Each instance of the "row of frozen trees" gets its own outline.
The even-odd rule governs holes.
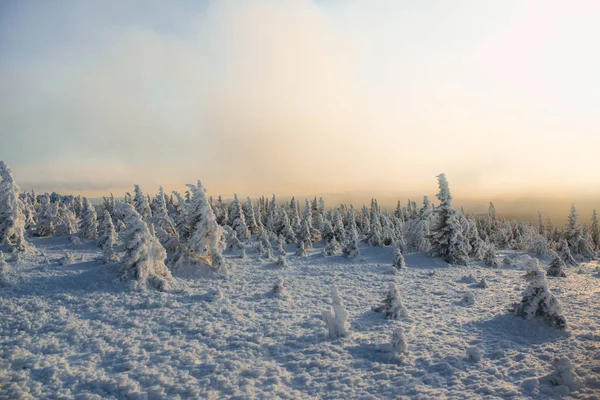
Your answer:
[[[324,256],[342,255],[348,258],[359,257],[359,242],[374,246],[394,246],[394,265],[400,268],[404,265],[403,252],[428,252],[453,264],[466,264],[470,261],[482,261],[491,266],[498,266],[497,249],[527,250],[541,256],[554,256],[569,264],[594,257],[600,246],[598,219],[594,211],[591,227],[580,223],[576,208],[572,207],[568,223],[563,227],[555,227],[549,218],[536,225],[522,221],[511,221],[498,217],[492,203],[486,216],[468,215],[454,208],[445,174],[438,175],[439,191],[436,206],[425,196],[420,207],[413,200],[398,206],[392,211],[382,210],[374,198],[369,206],[359,209],[343,204],[335,208],[327,208],[322,198],[304,201],[304,206],[294,198],[288,202],[278,202],[276,197],[240,200],[236,195],[230,203],[208,196],[199,181],[183,194],[176,192],[167,195],[161,188],[156,196],[145,195],[137,184],[133,195],[127,193],[124,199],[118,200],[111,195],[97,205],[82,197],[27,193],[20,193],[6,163],[0,165],[0,241],[26,251],[25,231],[38,236],[70,235],[82,239],[97,240],[109,262],[121,259],[121,263],[128,266],[123,275],[138,278],[168,276],[169,270],[189,266],[209,266],[218,271],[225,271],[228,267],[222,255],[224,248],[237,249],[243,257],[249,248],[265,258],[273,258],[273,244],[281,251],[285,244],[297,243],[299,256],[319,241],[324,241]],[[145,267],[148,271],[138,272]]]

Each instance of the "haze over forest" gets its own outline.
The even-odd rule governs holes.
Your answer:
[[[464,205],[467,212],[483,212],[493,200],[500,214],[535,219],[537,210],[563,222],[573,201],[586,222],[600,200],[597,163],[600,144],[599,52],[598,1],[419,2],[375,1],[180,1],[173,3],[146,0],[121,2],[41,1],[5,1],[0,4],[0,131],[1,157],[10,164],[22,188],[98,197],[111,192],[120,197],[136,183],[152,194],[162,185],[168,190],[184,190],[184,184],[200,178],[214,195],[270,196],[323,197],[331,206],[341,202],[366,203],[375,196],[385,208],[436,193],[435,176],[444,171],[450,180],[457,206]]]

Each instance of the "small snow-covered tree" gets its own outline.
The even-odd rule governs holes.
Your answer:
[[[346,234],[345,230],[344,225],[340,211],[337,210],[334,212],[332,226],[333,224],[333,234],[335,238],[339,243],[343,243]]]
[[[397,285],[394,283],[389,283],[388,290],[386,296],[383,302],[380,306],[374,308],[373,311],[377,312],[381,312],[385,314],[386,318],[397,320],[401,317],[408,317],[408,311],[403,304]]]
[[[9,245],[13,246],[20,251],[24,251],[30,246],[25,239],[25,224],[24,205],[19,198],[19,188],[13,177],[12,172],[6,162],[0,160],[0,245]]]
[[[496,249],[494,244],[493,243],[489,243],[486,247],[483,260],[486,265],[490,267],[496,268],[500,266]]]
[[[312,249],[312,240],[311,229],[307,219],[303,219],[301,223],[301,229],[297,237],[300,242],[304,243],[305,248],[310,249]]]
[[[245,218],[246,224],[249,230],[251,235],[258,233],[258,227],[255,214],[254,207],[249,196],[246,201],[242,207]]]
[[[333,338],[344,337],[348,335],[348,330],[350,325],[348,321],[348,314],[336,286],[332,286],[331,291],[332,307],[328,310],[323,312],[322,315],[327,325],[329,333],[329,336]]]
[[[243,242],[248,240],[250,236],[250,232],[246,224],[245,217],[242,208],[241,204],[236,194],[234,194],[234,199],[231,204],[231,210],[229,215],[230,221],[230,225],[237,235],[238,239]]]
[[[575,259],[572,254],[570,248],[570,247],[566,239],[563,239],[559,244],[558,249],[557,247],[557,252],[565,263],[565,264],[573,266],[577,266],[579,263]]]
[[[277,283],[272,287],[271,293],[276,296],[280,298],[285,298],[289,297],[285,283],[282,277],[278,277]]]
[[[170,273],[164,263],[167,255],[165,250],[151,232],[148,226],[133,206],[127,203],[123,203],[119,205],[119,211],[127,228],[121,235],[121,239],[123,244],[121,247],[124,252],[121,258],[121,268],[119,276],[121,280],[131,280],[136,282],[137,287],[144,288],[149,284],[159,290],[165,290],[169,288],[168,283],[172,278]]]
[[[59,205],[58,203],[53,203],[57,206],[55,226],[55,235],[72,235],[76,233],[78,229],[79,222],[74,212],[69,209],[64,203]]]
[[[406,264],[405,261],[400,244],[396,243],[394,247],[393,260],[393,264],[392,264],[397,270],[401,270],[406,268]]]
[[[278,225],[278,229],[279,236],[283,236],[287,244],[294,243],[297,241],[296,236],[292,227],[286,210],[282,209],[280,213],[280,219]]]
[[[347,258],[355,258],[359,256],[360,252],[358,246],[358,234],[355,222],[354,214],[354,210],[352,208],[349,214],[349,220],[348,227],[345,233],[344,244],[343,242],[342,252],[343,256]]]
[[[307,255],[306,248],[305,250],[305,245],[303,241],[300,241],[298,244],[298,248],[295,254],[296,256],[301,257],[306,257]]]
[[[546,237],[540,234],[538,234],[535,238],[531,248],[529,249],[536,255],[542,257],[547,257],[550,253],[550,249]]]
[[[148,199],[143,193],[139,185],[135,184],[134,187],[134,192],[135,194],[133,200],[134,206],[136,210],[142,217],[146,221],[152,216],[152,212],[149,203]]]
[[[449,263],[454,264],[466,265],[468,262],[468,240],[463,236],[462,231],[456,211],[452,205],[452,199],[445,174],[438,175],[439,188],[440,190],[437,197],[441,204],[436,209],[434,222],[430,229],[431,233],[430,237],[432,250],[434,256],[440,257]]]
[[[196,185],[186,185],[190,188],[191,194],[191,198],[186,211],[185,233],[186,241],[182,246],[182,257],[178,257],[176,268],[183,265],[194,266],[210,266],[214,271],[226,273],[228,266],[222,255],[225,246],[222,240],[224,231],[222,226],[217,223],[215,215],[206,198],[206,191],[199,180]]]
[[[521,302],[514,305],[511,311],[527,319],[538,317],[542,318],[550,325],[562,329],[566,328],[567,323],[565,318],[562,314],[562,307],[559,301],[553,293],[548,289],[545,274],[542,270],[538,261],[528,256],[523,256],[522,261],[527,271],[526,278],[529,281],[528,286],[524,292]]]
[[[403,329],[401,327],[397,327],[392,333],[391,342],[392,347],[400,354],[404,354],[408,353],[408,345],[404,335]]]
[[[107,210],[105,210],[100,225],[99,233],[98,242],[99,247],[103,250],[103,260],[106,262],[113,262],[118,260],[115,248],[118,238],[112,219],[110,212]]]
[[[341,247],[339,243],[332,234],[327,240],[324,248],[324,252],[325,256],[333,256],[337,254],[341,251]]]
[[[383,246],[382,228],[380,220],[378,205],[376,200],[372,198],[369,218],[370,220],[370,224],[368,236],[368,241],[369,245],[377,247]]]
[[[180,245],[180,238],[174,221],[169,215],[166,202],[166,198],[162,192],[162,187],[161,191],[153,203],[153,211],[150,221],[154,227],[157,238],[168,254],[176,252]]]
[[[566,277],[565,268],[566,270],[566,265],[560,256],[556,252],[552,251],[551,256],[551,261],[548,268],[547,273],[548,276],[559,277]]]
[[[285,244],[286,246],[286,241],[281,233],[278,237],[277,243],[278,247],[278,251],[279,255],[286,255]]]
[[[82,218],[80,222],[80,226],[81,236],[85,239],[96,240],[97,236],[98,226],[96,210],[87,197],[83,198]]]
[[[273,259],[274,257],[268,233],[265,229],[261,227],[258,236],[258,245],[259,253],[261,257],[269,260]]]
[[[600,250],[600,226],[597,213],[596,210],[593,210],[591,230],[590,234],[591,236],[591,240],[593,248],[596,252]]]

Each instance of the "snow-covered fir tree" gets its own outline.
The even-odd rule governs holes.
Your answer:
[[[243,212],[245,219],[246,224],[249,230],[251,235],[258,233],[258,227],[255,214],[254,208],[250,197],[247,197],[246,201],[242,207]]]
[[[408,345],[402,327],[398,327],[393,330],[391,340],[391,346],[397,353],[402,354],[408,354]]]
[[[526,278],[528,281],[528,286],[524,292],[521,302],[514,305],[512,311],[516,314],[528,319],[536,317],[540,317],[550,325],[557,328],[562,329],[566,328],[567,323],[565,318],[562,314],[562,308],[561,304],[554,294],[548,289],[545,274],[542,270],[538,261],[527,256],[524,256],[522,261],[527,271]]]
[[[346,234],[342,217],[340,210],[336,210],[333,215],[333,223],[332,221],[333,229],[333,234],[335,238],[339,243],[343,243]]]
[[[406,264],[405,261],[400,244],[398,243],[394,246],[393,255],[393,264],[392,262],[393,267],[397,270],[401,270],[406,268]]]
[[[596,211],[594,208],[592,216],[592,223],[590,228],[591,242],[594,251],[600,251],[600,226],[598,216]]]
[[[349,214],[348,223],[348,227],[345,232],[344,243],[343,241],[342,252],[343,256],[347,258],[355,258],[359,256],[360,252],[358,246],[358,234],[356,226],[354,214],[354,210],[352,208]]]
[[[433,256],[442,257],[447,263],[465,265],[468,263],[468,240],[463,236],[456,211],[452,205],[452,199],[445,174],[438,175],[439,188],[440,190],[437,197],[441,204],[435,209],[434,221],[431,227],[431,233],[430,237]]]
[[[30,246],[25,237],[25,216],[23,212],[24,206],[22,202],[19,198],[19,188],[14,179],[10,168],[4,161],[0,161],[0,245],[9,245],[20,251],[26,251]]]
[[[552,251],[550,255],[551,259],[547,273],[548,276],[559,277],[566,277],[566,265],[560,256],[556,252]]]
[[[297,236],[298,241],[304,243],[305,248],[310,249],[312,249],[312,242],[311,229],[309,223],[307,219],[303,219],[301,223],[301,230],[300,230],[298,235]]]
[[[565,264],[573,266],[577,266],[579,264],[576,259],[572,255],[570,247],[566,239],[563,239],[559,244],[559,245],[556,251],[565,263]]]
[[[174,221],[169,215],[166,202],[166,197],[162,191],[162,186],[159,193],[155,198],[153,202],[153,211],[150,220],[154,228],[155,232],[157,238],[168,254],[176,252],[180,245],[180,238]]]
[[[223,257],[224,244],[222,240],[224,231],[222,226],[217,223],[215,215],[206,198],[206,191],[199,180],[196,185],[189,185],[191,196],[186,212],[185,234],[186,242],[182,244],[181,249],[182,254],[177,259],[175,266],[178,267],[185,265],[194,267],[203,266],[208,266],[217,272],[226,272],[228,268],[226,261]]]
[[[299,241],[298,246],[298,248],[295,254],[295,256],[300,257],[306,257],[307,255],[305,244],[303,241]]]
[[[328,310],[323,312],[322,315],[327,325],[329,336],[333,338],[344,337],[348,335],[349,325],[348,318],[348,314],[336,286],[332,286],[331,291],[332,307]]]
[[[118,259],[115,247],[117,243],[118,238],[112,219],[110,212],[107,210],[105,210],[100,224],[98,240],[98,246],[102,249],[103,253],[103,261],[107,262],[111,262],[118,261]]]
[[[80,230],[82,238],[92,240],[96,240],[97,238],[98,227],[97,216],[95,208],[91,203],[87,197],[83,197],[82,217],[80,223]]]
[[[389,283],[388,290],[385,299],[381,305],[373,309],[376,312],[381,312],[385,314],[386,318],[397,320],[401,317],[408,317],[408,311],[402,302],[400,294],[397,285],[394,283]]]
[[[134,194],[133,203],[136,210],[142,217],[146,222],[152,215],[152,214],[148,199],[141,190],[140,186],[136,184],[134,187]]]
[[[241,204],[236,194],[234,194],[234,198],[231,204],[231,210],[229,215],[230,221],[230,225],[236,233],[239,240],[243,242],[247,241],[250,237],[250,232],[246,224],[245,217],[242,208]]]
[[[169,288],[169,282],[172,278],[171,275],[164,262],[167,256],[165,250],[151,232],[139,213],[135,209],[133,206],[127,203],[123,203],[119,205],[119,211],[127,228],[121,235],[122,246],[123,254],[120,261],[121,267],[119,274],[121,280],[134,281],[137,288],[145,288],[148,284],[159,290],[165,290]]]
[[[376,247],[383,246],[382,229],[379,214],[379,209],[377,201],[378,200],[372,199],[369,217],[370,223],[368,237],[368,241],[369,245]]]
[[[287,211],[285,209],[281,209],[280,214],[279,212],[280,218],[278,224],[277,231],[279,236],[283,236],[285,242],[289,244],[297,242],[296,236],[290,222]]]
[[[485,246],[485,250],[483,260],[486,265],[490,267],[497,268],[500,266],[499,259],[498,261],[498,256],[495,245],[493,243],[489,243]]]
[[[258,248],[260,256],[265,259],[270,260],[274,258],[274,256],[271,245],[269,236],[266,230],[261,227],[258,236]]]
[[[62,204],[54,203],[57,207],[56,212],[56,219],[54,224],[55,228],[55,234],[59,236],[64,235],[71,235],[75,234],[78,230],[79,222],[74,212],[72,211],[63,203]]]
[[[339,243],[335,238],[335,236],[331,235],[330,235],[326,241],[324,249],[324,255],[327,256],[333,256],[337,254],[341,251],[341,247]]]

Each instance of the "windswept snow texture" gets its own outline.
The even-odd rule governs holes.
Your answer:
[[[562,303],[568,323],[567,331],[555,330],[539,320],[525,320],[506,312],[511,303],[519,301],[525,285],[524,270],[513,266],[494,268],[451,266],[421,254],[406,254],[407,269],[394,273],[392,247],[361,247],[359,258],[321,257],[322,242],[305,257],[294,257],[295,243],[286,247],[290,268],[280,268],[274,261],[260,260],[252,250],[245,261],[226,253],[233,266],[228,276],[202,275],[175,279],[175,291],[133,291],[124,283],[114,282],[118,267],[93,261],[102,254],[93,244],[72,245],[65,237],[32,240],[43,255],[23,254],[19,261],[9,261],[8,282],[0,288],[0,398],[137,398],[199,398],[208,399],[241,398],[366,399],[406,397],[419,398],[544,398],[569,395],[581,398],[597,398],[600,391],[600,276],[593,262],[571,270],[567,278],[548,278],[549,287]],[[330,288],[337,285],[349,315],[351,329],[348,337],[330,340],[321,312],[331,306]],[[395,321],[370,310],[381,302],[391,281],[396,283],[410,315]],[[549,378],[555,372],[555,358],[567,357],[573,365],[577,385],[568,385]],[[401,326],[408,348],[404,355],[390,345],[391,334]],[[281,276],[290,297],[279,298],[270,292]],[[485,289],[461,278],[470,274],[489,283]],[[477,300],[473,305],[459,301],[466,290],[474,292]],[[71,265],[60,265],[66,250],[74,257]]]

